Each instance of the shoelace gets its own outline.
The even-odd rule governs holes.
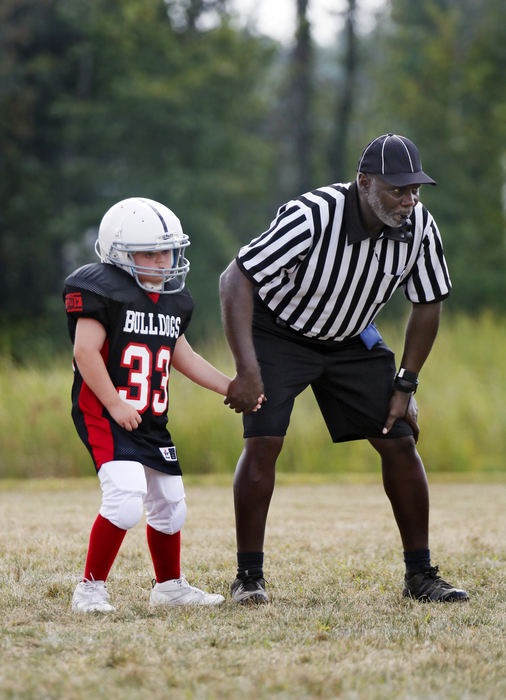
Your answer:
[[[89,596],[91,602],[96,603],[103,602],[110,598],[110,596],[106,589],[105,584],[98,586],[94,580],[85,580],[82,582],[86,591]]]
[[[439,570],[438,566],[432,566],[423,571],[424,577],[438,583],[443,587],[450,589],[453,587],[437,574]]]

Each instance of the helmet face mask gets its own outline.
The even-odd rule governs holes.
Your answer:
[[[146,291],[166,294],[177,293],[183,289],[190,262],[184,257],[184,249],[190,244],[189,237],[183,233],[180,221],[172,211],[163,205],[150,199],[136,197],[123,200],[112,206],[105,214],[100,224],[95,250],[102,262],[115,265],[133,276],[139,286]],[[170,266],[162,268],[139,266],[134,259],[134,253],[152,253],[171,250]]]

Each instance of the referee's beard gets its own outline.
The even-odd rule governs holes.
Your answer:
[[[368,191],[366,195],[368,204],[375,215],[382,223],[391,228],[401,228],[411,213],[412,209],[405,213],[397,211],[393,213],[384,205],[380,198],[378,190],[378,182],[373,178],[370,182]]]

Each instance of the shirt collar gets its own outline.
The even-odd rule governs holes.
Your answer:
[[[348,189],[346,195],[343,216],[342,229],[347,237],[348,243],[353,244],[364,240],[371,237],[370,233],[366,230],[362,222],[359,205],[357,182],[353,182]],[[407,242],[412,239],[413,235],[411,229],[411,220],[409,223],[399,228],[392,228],[385,226],[379,237],[385,238],[400,242]]]

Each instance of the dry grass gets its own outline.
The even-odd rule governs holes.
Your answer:
[[[93,480],[0,483],[1,532],[0,597],[1,621],[0,698],[9,698],[114,698],[249,698],[442,699],[497,699],[506,697],[504,669],[506,483],[436,483],[432,485],[432,551],[448,578],[465,586],[471,594],[471,604],[422,605],[400,599],[402,572],[399,542],[387,501],[378,483],[280,483],[276,489],[268,528],[266,570],[273,604],[255,609],[235,607],[228,601],[218,609],[152,610],[147,605],[152,572],[143,529],[140,525],[128,534],[108,582],[117,611],[108,615],[75,616],[70,609],[70,596],[82,570],[89,530],[99,504],[99,488]],[[230,486],[187,481],[189,513],[183,539],[183,565],[189,581],[225,595],[234,573],[235,550]]]

